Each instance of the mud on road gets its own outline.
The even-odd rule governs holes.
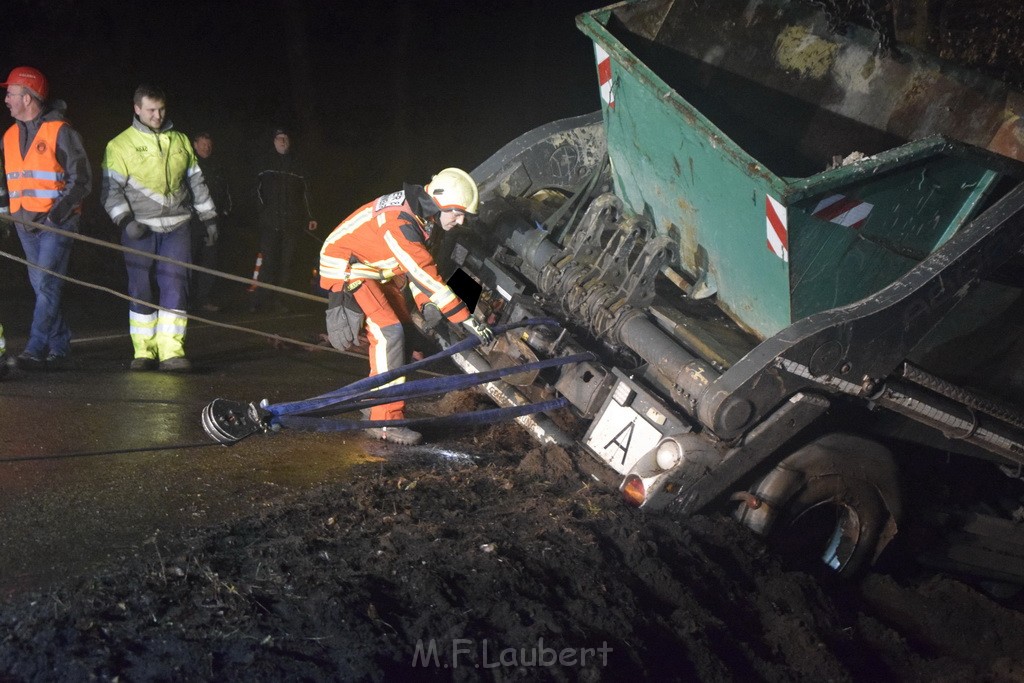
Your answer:
[[[8,600],[0,617],[0,681],[296,680],[476,679],[614,680],[628,676],[664,680],[790,680],[1011,681],[1024,679],[1024,616],[948,576],[904,581],[878,574],[844,590],[828,589],[807,574],[787,571],[757,537],[718,514],[681,520],[647,515],[623,505],[616,492],[581,470],[579,457],[556,447],[536,448],[516,426],[497,426],[421,448],[385,447],[382,456],[348,481],[276,500],[257,516],[144,543],[126,563],[48,591]]]

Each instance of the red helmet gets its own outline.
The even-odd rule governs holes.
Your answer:
[[[46,100],[48,93],[48,82],[44,75],[38,70],[34,68],[25,66],[13,68],[5,83],[0,83],[0,87],[6,87],[10,85],[19,85],[28,89],[41,100]]]

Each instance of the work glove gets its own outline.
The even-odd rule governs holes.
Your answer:
[[[477,321],[475,318],[471,317],[461,323],[479,338],[482,343],[491,343],[494,339],[494,333],[487,324]]]
[[[423,307],[422,312],[425,329],[430,330],[437,326],[444,318],[444,317],[439,308],[435,304],[427,302]]]
[[[343,351],[358,345],[360,332],[362,331],[365,320],[364,314],[356,301],[351,291],[343,290],[329,292],[328,299],[328,306],[325,320],[328,339],[334,348]]]
[[[134,240],[138,240],[144,237],[148,232],[148,227],[134,220],[131,220],[126,224],[124,229],[127,237]]]
[[[218,229],[216,223],[211,223],[206,226],[206,231],[205,246],[212,247],[216,242],[218,238]]]

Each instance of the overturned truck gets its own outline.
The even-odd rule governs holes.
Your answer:
[[[943,535],[925,548],[930,563],[1010,583],[1024,583],[1021,497],[1012,495],[1024,469],[1024,363],[1014,360],[1022,284],[1017,265],[1024,240],[1024,96],[997,82],[903,46],[879,51],[876,34],[852,25],[841,35],[815,7],[792,0],[639,0],[579,15],[577,26],[594,41],[601,112],[543,126],[508,144],[474,171],[482,199],[479,229],[442,245],[442,256],[484,287],[474,315],[501,323],[555,316],[565,329],[508,334],[486,350],[457,356],[467,372],[591,350],[599,359],[493,382],[486,390],[506,406],[556,394],[566,398],[585,427],[571,434],[543,414],[519,419],[540,441],[581,444],[614,478],[627,501],[643,508],[681,514],[728,508],[745,524],[830,572],[849,575],[870,565],[903,527],[908,495],[921,482],[907,479],[963,461],[993,472],[1010,487],[1003,508],[941,506],[927,518]]]

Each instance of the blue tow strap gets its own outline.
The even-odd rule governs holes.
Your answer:
[[[432,426],[486,424],[512,419],[528,414],[556,409],[569,405],[565,397],[524,405],[455,414],[449,416],[395,420],[349,420],[324,417],[325,412],[336,413],[353,411],[396,401],[446,393],[467,388],[515,374],[593,360],[595,356],[588,352],[531,362],[522,365],[460,375],[420,379],[390,386],[382,386],[399,378],[479,345],[479,338],[471,336],[427,358],[358,381],[341,388],[306,400],[259,406],[269,415],[265,420],[268,426],[311,431],[345,431],[384,426]],[[496,335],[518,328],[538,325],[561,326],[556,320],[548,318],[533,318],[493,327]]]
[[[569,404],[565,397],[525,405],[490,409],[439,417],[411,418],[399,420],[348,420],[335,418],[298,416],[286,416],[275,419],[282,427],[304,431],[350,431],[383,426],[392,427],[453,426],[480,425],[505,421],[529,414],[562,408]]]
[[[444,359],[480,345],[479,337],[471,336],[433,355],[420,360],[355,382],[338,389],[307,400],[262,406],[274,416],[305,413],[350,401],[356,396],[361,395],[401,377],[434,364]],[[542,325],[561,326],[556,320],[549,318],[534,318],[497,326],[492,329],[496,336],[510,330],[529,326]],[[520,367],[516,372],[524,372]]]

